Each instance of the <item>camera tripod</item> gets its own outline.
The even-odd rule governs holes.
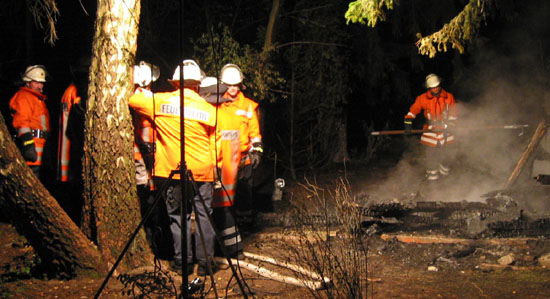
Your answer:
[[[195,197],[197,197],[201,207],[207,216],[209,224],[213,229],[216,240],[220,246],[222,252],[227,261],[238,284],[244,298],[248,298],[247,294],[234,266],[228,254],[223,241],[216,227],[203,197],[200,192],[198,184],[194,179],[191,171],[179,164],[176,170],[172,170],[168,178],[162,178],[163,182],[155,197],[153,202],[130,237],[121,253],[114,264],[94,297],[99,298],[108,281],[113,274],[145,222],[149,219],[160,200],[174,181],[173,176],[179,173],[181,178],[179,181],[181,187],[180,208],[180,219],[182,258],[182,275],[181,298],[187,298],[190,291],[197,291],[193,286],[189,286],[188,279],[188,262],[183,262],[183,258],[187,259],[187,240],[191,237],[187,235],[187,214],[187,207],[190,206],[197,212]],[[212,267],[213,256],[209,256],[206,251],[205,240],[200,222],[197,218],[196,224],[202,244],[207,269],[213,285],[215,282]],[[217,288],[214,288],[215,293]]]

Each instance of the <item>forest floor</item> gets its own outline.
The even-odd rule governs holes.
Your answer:
[[[488,176],[484,170],[463,163],[453,174],[457,178],[441,180],[434,188],[424,181],[418,161],[409,161],[405,166],[395,158],[375,164],[352,163],[327,169],[307,176],[308,180],[291,181],[288,177],[282,201],[262,204],[254,226],[243,231],[246,252],[287,260],[283,249],[304,245],[303,240],[294,236],[285,219],[292,216],[293,204],[310,202],[312,206],[320,204],[303,188],[311,185],[334,191],[336,181],[343,176],[356,198],[364,198],[372,212],[382,205],[388,213],[388,202],[396,213],[382,214],[371,213],[362,223],[361,243],[366,245],[367,272],[362,277],[361,298],[550,298],[550,266],[549,262],[550,244],[547,212],[550,208],[549,190],[528,184],[504,194],[500,191],[486,197],[513,203],[521,208],[519,218],[512,215],[516,209],[500,209],[505,216],[497,221],[480,226],[479,215],[489,200],[483,198],[482,194],[489,194],[503,184],[507,177],[489,176],[493,181],[480,180]],[[70,280],[51,279],[37,274],[33,250],[9,223],[0,222],[0,298],[93,298],[103,282],[104,277],[80,277]],[[304,287],[267,278],[243,266],[247,263],[255,264],[291,277],[294,273],[248,258],[238,263],[235,268],[241,283],[251,298],[326,298],[328,293],[323,290],[311,291]],[[481,210],[469,206],[447,218],[402,206],[403,202],[414,203],[437,202],[438,207],[459,202],[474,202],[482,204]],[[162,294],[134,293],[117,278],[112,277],[99,298],[172,298],[168,291]],[[242,298],[239,285],[230,268],[218,271],[215,276],[218,297]],[[162,261],[160,271],[178,286],[182,278],[167,270],[167,261]],[[216,298],[214,289],[210,288],[210,280],[206,278],[204,293],[195,293],[196,297]],[[456,182],[466,176],[472,178],[471,182],[483,182],[484,187],[471,183],[458,188]],[[273,184],[258,189],[269,200]],[[525,224],[525,210],[531,219],[539,219]],[[330,234],[337,237],[340,232],[337,227]],[[470,213],[478,216],[456,216]],[[188,277],[190,281],[197,276],[193,274]]]

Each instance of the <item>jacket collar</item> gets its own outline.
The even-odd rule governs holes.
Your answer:
[[[441,98],[446,99],[448,97],[447,92],[443,89],[441,89],[440,93],[438,98]],[[430,90],[429,90],[427,91],[426,92],[426,98],[430,100],[436,97],[432,94]]]
[[[47,96],[39,92],[29,88],[25,86],[22,86],[20,89],[20,90],[25,92],[30,93],[38,98],[38,99],[42,101],[46,100]]]

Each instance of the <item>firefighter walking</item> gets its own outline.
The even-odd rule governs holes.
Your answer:
[[[436,181],[442,176],[448,176],[451,170],[450,165],[452,153],[450,145],[454,143],[455,137],[448,131],[455,126],[457,118],[457,112],[455,99],[453,95],[441,87],[441,78],[435,74],[429,74],[426,78],[425,84],[426,92],[418,96],[405,116],[404,122],[406,135],[410,134],[412,128],[412,124],[417,115],[423,111],[427,123],[424,124],[424,129],[431,130],[422,134],[420,141],[425,147],[425,159],[426,177],[428,181]]]

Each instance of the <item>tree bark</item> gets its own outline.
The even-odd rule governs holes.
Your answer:
[[[83,229],[90,239],[95,241],[103,255],[113,262],[119,255],[137,226],[141,218],[136,188],[133,152],[133,127],[127,102],[134,89],[133,76],[140,10],[140,0],[98,0],[92,61],[90,69],[90,82],[86,115],[83,168],[84,174],[84,196]],[[122,268],[144,265],[149,250],[142,230],[120,264]]]
[[[107,266],[99,252],[74,223],[26,165],[24,160],[11,138],[2,115],[0,113],[0,207],[9,217],[20,234],[24,236],[30,243],[46,268],[57,274],[70,277],[87,272],[92,272],[106,273]]]

